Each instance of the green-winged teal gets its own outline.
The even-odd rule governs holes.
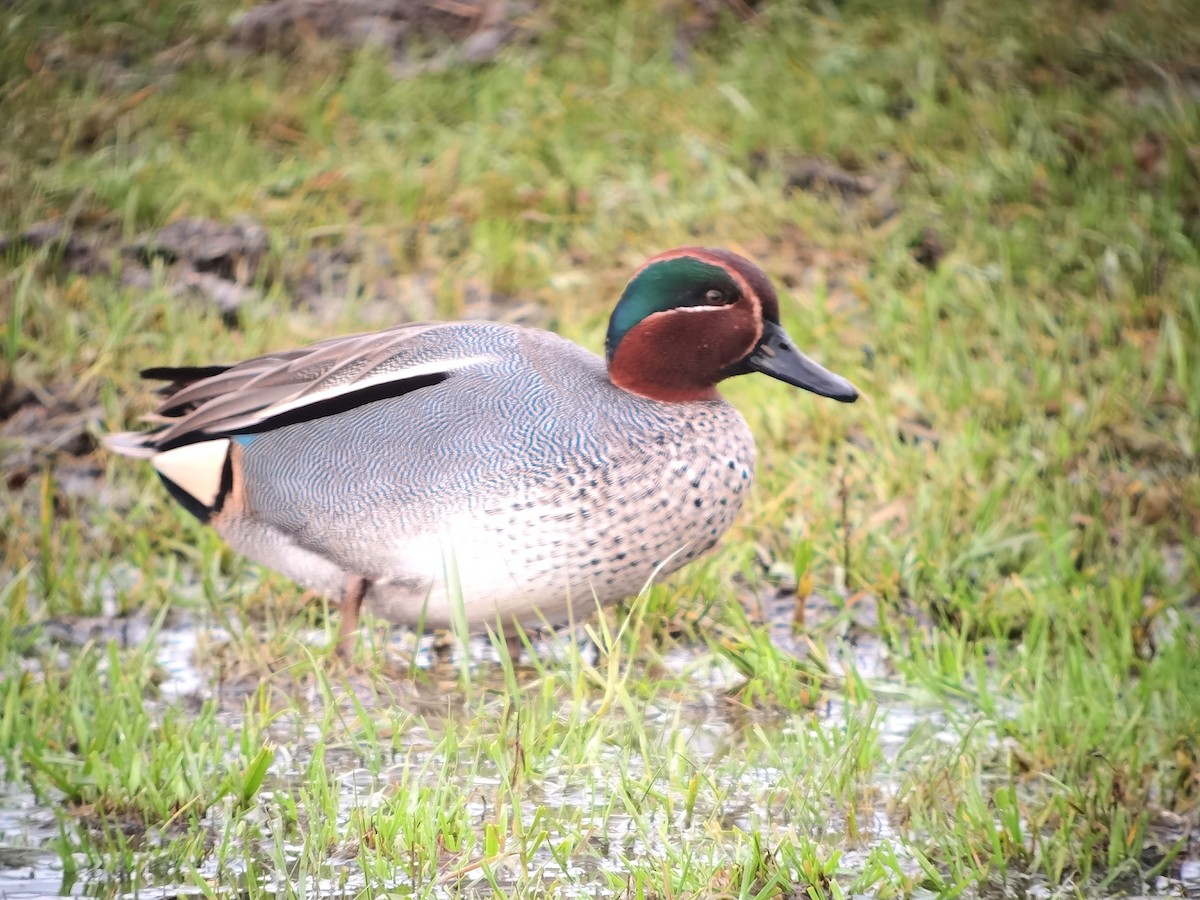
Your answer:
[[[609,319],[605,360],[549,331],[480,321],[401,325],[381,332],[336,338],[228,366],[149,368],[144,377],[170,381],[150,432],[113,434],[106,441],[115,452],[150,459],[171,494],[240,552],[307,586],[342,595],[341,647],[355,640],[359,606],[396,624],[447,627],[460,603],[470,626],[554,623],[631,595],[710,549],[735,520],[752,480],[756,447],[745,421],[715,390],[719,380],[756,371],[845,403],[857,399],[853,385],[799,353],[780,325],[777,295],[764,273],[747,259],[726,250],[686,247],[659,254],[636,271]]]

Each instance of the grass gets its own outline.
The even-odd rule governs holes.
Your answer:
[[[681,62],[674,24],[692,5],[536,3],[521,21],[538,39],[508,47],[494,63],[397,81],[380,55],[309,47],[294,58],[233,55],[218,44],[236,4],[23,4],[0,29],[0,231],[61,219],[76,238],[111,248],[184,217],[257,221],[269,240],[235,317],[173,290],[161,259],[136,281],[136,257],[118,253],[81,272],[66,241],[3,251],[1,381],[39,391],[51,422],[29,450],[26,403],[0,432],[5,484],[0,500],[0,843],[28,843],[20,798],[57,813],[62,884],[106,896],[160,887],[224,896],[606,893],[642,897],[990,896],[1033,890],[1072,897],[1143,893],[1200,855],[1200,476],[1200,109],[1195,100],[1200,30],[1186,2],[1024,4],[808,4],[778,0],[747,24],[725,11]],[[723,386],[759,438],[758,484],[749,510],[714,555],[588,626],[600,653],[560,645],[524,667],[473,660],[409,669],[379,633],[369,635],[350,673],[330,669],[317,645],[333,628],[322,603],[238,558],[167,499],[144,469],[82,450],[41,451],[64,430],[129,427],[151,402],[135,373],[142,365],[222,361],[397,320],[488,313],[549,326],[596,350],[623,279],[649,253],[692,240],[729,246],[757,259],[781,287],[784,323],[800,342],[864,391],[850,409],[751,378]],[[865,195],[791,183],[798,156],[817,155],[876,186]],[[198,687],[182,694],[167,635],[191,636]],[[84,625],[113,617],[147,627],[145,640],[121,641]]]

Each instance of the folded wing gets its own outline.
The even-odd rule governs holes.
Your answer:
[[[143,377],[171,382],[160,391],[162,402],[145,420],[160,427],[146,432],[124,432],[107,435],[103,443],[116,454],[149,459],[177,498],[204,521],[221,506],[231,484],[230,458],[232,438],[336,414],[378,400],[395,397],[443,382],[458,370],[486,363],[492,357],[481,347],[465,353],[461,343],[436,332],[455,326],[435,323],[404,325],[380,332],[339,337],[289,351],[265,355],[230,366],[161,367],[144,370]]]
[[[143,377],[170,381],[159,407],[144,419],[161,427],[145,433],[120,433],[107,436],[105,443],[117,453],[144,457],[190,443],[269,428],[331,414],[383,398],[396,396],[446,380],[452,372],[488,361],[488,354],[437,353],[438,341],[421,340],[444,324],[408,324],[379,332],[338,337],[293,350],[261,356],[231,366],[161,367],[144,370]]]

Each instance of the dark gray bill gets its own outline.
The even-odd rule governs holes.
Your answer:
[[[764,333],[757,346],[738,368],[744,372],[756,371],[817,394],[843,402],[854,402],[858,396],[856,388],[844,378],[828,370],[799,351],[780,325],[769,321],[764,321]]]

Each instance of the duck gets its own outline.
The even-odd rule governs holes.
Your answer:
[[[722,380],[756,372],[837,402],[854,402],[859,393],[851,383],[801,352],[783,329],[777,292],[761,268],[732,250],[687,245],[654,255],[633,273],[610,316],[603,357],[548,330],[481,320],[402,324],[379,331],[342,336],[228,365],[148,368],[141,376],[166,383],[147,431],[111,433],[104,440],[111,452],[149,461],[170,496],[243,555],[309,588],[341,599],[337,649],[344,656],[356,646],[361,612],[407,627],[497,629],[510,640],[523,629],[560,625],[631,596],[710,551],[738,517],[754,477],[756,446],[747,422],[716,390]]]

